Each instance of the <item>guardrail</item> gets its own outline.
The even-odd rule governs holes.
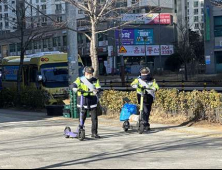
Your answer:
[[[201,90],[199,91],[206,90],[210,90],[214,89],[214,90],[222,92],[222,81],[168,81],[162,80],[164,81],[157,81],[157,82],[161,88],[167,89],[171,89],[175,88],[181,91],[186,91]],[[127,91],[131,91],[133,90],[131,86],[132,81],[120,82],[112,81],[108,81],[104,80],[106,81],[101,82],[101,84],[104,90],[116,90]]]

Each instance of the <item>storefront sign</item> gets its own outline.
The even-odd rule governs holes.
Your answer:
[[[145,46],[141,45],[136,45],[132,46],[124,46],[127,51],[127,53],[123,54],[120,55],[127,56],[145,56],[145,54],[148,56],[156,56],[160,55],[159,48],[159,46],[157,45],[150,45],[146,46],[146,54],[145,51]],[[161,55],[164,56],[168,56],[174,54],[174,46],[172,45],[161,45]]]
[[[163,25],[170,25],[172,22],[172,18],[170,14],[168,13],[163,13],[159,15],[159,13],[148,13],[144,14],[124,14],[122,18],[122,22],[129,22],[131,24],[139,24],[156,25],[160,24]]]
[[[141,45],[146,43],[146,45],[149,45],[154,44],[154,36],[153,29],[124,29],[121,31],[116,31],[116,39],[117,45]],[[122,34],[122,38],[121,36]]]
[[[211,63],[211,56],[206,56],[206,65],[210,65]]]

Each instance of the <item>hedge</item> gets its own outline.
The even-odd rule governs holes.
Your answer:
[[[45,103],[47,102],[49,98],[48,96],[49,96],[47,92],[42,90],[38,90],[35,88],[24,88],[21,90],[21,94],[19,97],[17,94],[16,89],[8,89],[6,88],[1,91],[0,92],[0,108],[7,107],[27,107],[35,109],[40,109],[45,107]]]
[[[210,91],[200,91],[184,92],[180,92],[176,89],[169,90],[161,89],[156,94],[156,98],[155,102],[153,106],[153,110],[159,110],[162,114],[173,115],[181,115],[186,116],[188,120],[206,120],[210,122],[219,122],[218,118],[218,114],[221,114],[222,98],[222,94],[218,93],[214,90]],[[104,91],[103,95],[101,99],[101,104],[105,111],[114,115],[119,116],[121,109],[126,102],[124,99],[127,98],[131,101],[129,102],[135,104],[137,103],[137,96],[136,92],[122,92],[116,91],[110,90],[112,91]]]

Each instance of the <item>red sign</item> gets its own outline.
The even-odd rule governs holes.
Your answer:
[[[171,24],[171,15],[169,14],[161,14],[159,15],[153,19],[150,23],[151,24],[156,24],[167,25]]]
[[[124,14],[122,18],[122,21],[125,22],[132,22],[132,24],[139,24],[152,25],[159,24],[164,25],[168,25],[172,24],[172,17],[170,13],[160,13],[162,14],[156,13],[147,13],[143,14]]]

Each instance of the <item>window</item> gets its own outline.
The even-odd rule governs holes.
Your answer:
[[[195,29],[199,29],[199,23],[197,24],[195,24]]]
[[[222,37],[222,16],[216,16],[218,17],[214,17],[214,28],[215,32],[214,30],[215,37]]]
[[[47,9],[46,5],[42,5],[41,8],[42,6],[42,10],[46,10]]]
[[[45,17],[42,18],[42,23],[46,23],[47,22],[47,18]]]
[[[47,40],[45,38],[43,41],[43,48],[47,48]]]
[[[8,5],[4,5],[4,11],[8,11]]]
[[[57,11],[61,11],[62,9],[62,5],[60,4],[56,4],[56,9]]]
[[[196,9],[199,5],[199,2],[197,1],[194,2],[194,6]]]
[[[53,47],[60,47],[61,45],[61,38],[59,37],[54,37],[53,40]]]
[[[199,22],[199,17],[197,16],[194,17],[194,22]]]
[[[9,22],[5,22],[5,27],[8,28],[9,28]]]
[[[57,22],[63,22],[63,20],[62,16],[58,17],[57,18]]]
[[[67,44],[67,36],[63,36],[63,46],[67,46],[68,42]]]
[[[52,46],[51,43],[51,39],[47,39],[48,47],[49,48],[53,47]]]
[[[21,44],[19,43],[17,43],[17,51],[20,52],[21,52]]]
[[[9,16],[7,12],[5,15],[5,20],[8,20]]]
[[[78,14],[84,14],[84,11],[82,10],[78,10]]]
[[[199,13],[199,9],[194,9],[194,15],[198,15]]]
[[[12,53],[16,52],[16,45],[15,44],[11,44],[9,45],[10,51],[10,53]]]
[[[78,34],[77,38],[78,36],[78,43],[81,44],[85,41],[83,41],[83,36],[85,35],[82,34]],[[87,39],[88,41],[88,38]]]

